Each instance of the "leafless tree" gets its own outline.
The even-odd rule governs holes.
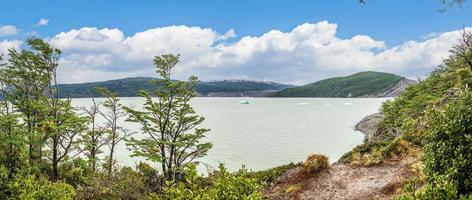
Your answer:
[[[91,165],[93,171],[96,171],[96,166],[98,159],[98,155],[102,153],[102,147],[110,142],[106,136],[107,131],[109,128],[109,124],[99,125],[97,119],[100,113],[100,107],[93,97],[92,99],[92,105],[89,107],[80,107],[80,110],[87,116],[89,120],[88,131],[83,135],[81,139],[81,143],[85,152],[85,154],[88,158]]]
[[[472,32],[468,31],[464,28],[460,38],[459,41],[458,45],[454,46],[451,51],[452,55],[462,60],[467,64],[470,69],[472,69]]]
[[[119,98],[117,98],[117,94],[112,92],[105,88],[97,88],[98,92],[106,98],[103,104],[105,111],[101,110],[100,111],[101,116],[103,116],[106,122],[108,129],[109,136],[108,139],[109,152],[107,166],[108,177],[110,178],[113,172],[114,160],[114,155],[117,144],[121,142],[124,139],[128,137],[134,133],[118,125],[118,120],[128,115],[123,109],[123,105],[119,102]]]

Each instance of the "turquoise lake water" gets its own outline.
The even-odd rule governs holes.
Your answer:
[[[202,127],[211,129],[206,139],[212,142],[214,146],[206,157],[200,160],[199,170],[204,172],[208,169],[214,169],[221,161],[231,170],[237,170],[243,165],[252,170],[259,170],[269,168],[288,163],[302,161],[311,153],[321,153],[329,156],[331,162],[338,160],[341,156],[363,141],[364,134],[354,130],[354,125],[367,115],[377,112],[385,98],[214,98],[195,98],[191,103],[198,114],[206,117]],[[118,146],[117,159],[120,164],[134,166],[141,158],[130,158],[124,143]],[[144,99],[137,97],[128,98],[120,98],[122,104],[140,107]],[[73,106],[87,106],[91,105],[91,99],[85,98],[73,99]],[[122,122],[125,128],[138,132],[140,127],[135,124]],[[248,100],[250,104],[239,104],[243,100]],[[138,133],[133,137],[145,137]]]

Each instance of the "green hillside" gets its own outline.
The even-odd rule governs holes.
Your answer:
[[[351,93],[351,97],[374,96],[395,86],[398,82],[406,79],[403,77],[392,74],[377,72],[368,71],[364,72],[360,72],[349,76],[343,77],[330,78],[302,86],[290,88],[274,93],[273,96],[278,97],[348,97]]]
[[[127,97],[137,96],[138,91],[143,90],[153,91],[151,81],[158,79],[147,77],[137,77],[135,78],[129,78],[97,82],[73,84],[65,84],[59,85],[60,93],[62,98],[71,97],[69,98],[92,97],[100,96],[97,92],[95,88],[100,87],[105,87],[114,92],[118,93],[118,96]],[[271,82],[266,82],[243,80],[224,80],[222,81],[216,81],[204,82],[202,81],[197,84],[196,91],[201,95],[205,96],[211,93],[229,93],[255,91],[279,91],[293,86]]]
[[[260,91],[269,90],[278,91],[294,86],[272,82],[261,82],[257,81],[239,80],[224,80],[222,81],[201,82],[197,84],[196,91],[200,94],[205,95],[212,92],[235,92],[256,91]]]

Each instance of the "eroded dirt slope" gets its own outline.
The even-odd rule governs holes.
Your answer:
[[[267,189],[264,193],[270,199],[331,199],[335,200],[348,199],[357,199],[361,200],[370,199],[392,199],[407,179],[411,178],[415,174],[412,170],[412,165],[418,161],[412,157],[407,159],[390,160],[382,164],[374,166],[354,166],[342,163],[335,164],[329,169],[323,171],[316,175],[304,176],[299,175],[303,170],[299,168],[290,169],[281,176],[278,184]]]

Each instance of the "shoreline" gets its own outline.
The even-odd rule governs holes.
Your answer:
[[[375,136],[377,131],[377,127],[381,117],[381,115],[378,111],[377,113],[372,114],[365,117],[354,126],[354,129],[364,134],[364,140],[368,142],[369,141]]]

